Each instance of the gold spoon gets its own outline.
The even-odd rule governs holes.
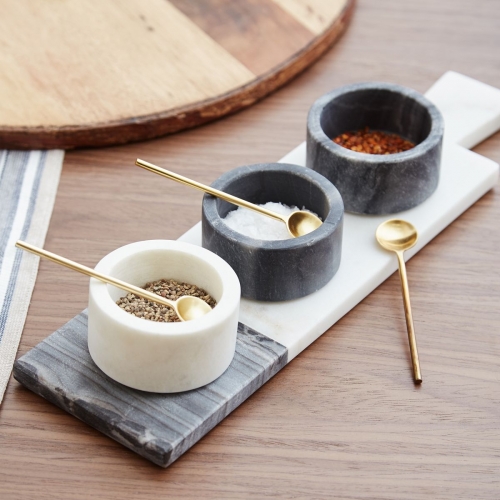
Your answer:
[[[301,210],[293,212],[288,215],[282,215],[216,189],[167,170],[145,161],[137,159],[135,164],[147,170],[189,186],[193,187],[222,199],[230,203],[255,211],[261,214],[282,222],[286,225],[289,232],[293,237],[297,237],[305,235],[313,231],[322,225],[322,221],[314,214]]]
[[[399,265],[399,270],[404,301],[404,305],[408,335],[412,362],[414,379],[416,383],[421,383],[422,379],[419,362],[416,339],[413,324],[409,292],[405,263],[403,255],[404,251],[413,247],[417,243],[418,235],[416,228],[410,223],[403,220],[393,219],[384,222],[378,226],[376,233],[376,238],[379,244],[387,250],[395,252],[397,256]]]
[[[145,299],[155,302],[173,309],[181,321],[187,321],[195,319],[209,313],[212,309],[209,305],[198,297],[188,296],[183,296],[175,301],[172,301],[133,285],[112,277],[100,273],[92,269],[70,260],[27,243],[22,241],[16,241],[16,247],[46,258],[61,265],[129,292],[137,295]]]

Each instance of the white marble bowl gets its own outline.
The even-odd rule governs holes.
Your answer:
[[[224,260],[206,249],[186,243],[164,240],[151,240],[129,244],[110,253],[97,264],[96,270],[138,286],[164,277],[196,285],[206,290],[217,302],[216,307],[206,315],[191,321],[175,323],[159,323],[135,317],[121,309],[115,302],[127,292],[94,279],[90,280],[88,319],[88,341],[89,351],[96,365],[111,378],[129,387],[150,392],[169,393],[191,390],[212,382],[226,370],[234,357],[240,298],[240,283],[234,271]]]

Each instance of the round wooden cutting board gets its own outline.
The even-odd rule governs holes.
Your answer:
[[[110,145],[152,138],[205,123],[248,106],[287,82],[314,61],[327,50],[343,30],[352,13],[354,0],[56,0],[47,1],[18,0],[3,3],[0,36],[0,148],[67,148]]]

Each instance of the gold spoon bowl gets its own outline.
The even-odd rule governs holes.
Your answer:
[[[398,219],[392,219],[380,224],[376,232],[376,236],[377,240],[382,247],[390,251],[404,251],[413,247],[417,243],[418,235],[416,228],[410,223],[406,221]]]

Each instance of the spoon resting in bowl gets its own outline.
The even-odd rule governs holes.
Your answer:
[[[181,321],[189,321],[205,315],[213,309],[200,298],[191,296],[183,296],[175,301],[168,300],[158,295],[118,279],[103,274],[83,265],[19,240],[15,243],[17,247],[76,271],[114,286],[121,289],[139,296],[143,298],[166,306],[173,309]]]
[[[178,182],[185,185],[190,186],[222,199],[228,202],[257,212],[261,214],[282,222],[286,225],[288,231],[292,237],[299,237],[308,234],[321,226],[323,222],[317,216],[304,210],[295,211],[288,215],[279,214],[242,199],[203,184],[157,166],[140,159],[136,159],[136,165],[144,169]]]

